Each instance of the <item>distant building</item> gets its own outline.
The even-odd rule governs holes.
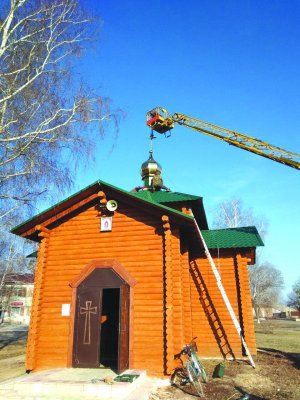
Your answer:
[[[0,321],[5,322],[29,324],[32,299],[34,284],[34,278],[33,274],[8,273],[5,277],[3,286],[0,292],[0,302],[2,310],[2,317]]]
[[[290,312],[290,316],[296,318],[300,318],[300,311],[299,310],[297,311],[298,310],[294,310]]]
[[[262,306],[259,311],[259,317],[268,319],[269,318],[289,318],[298,315],[294,314],[298,312],[294,309],[285,305],[281,305],[279,304],[273,307],[267,306]],[[255,311],[254,307],[252,310],[254,318],[255,317],[257,317]],[[299,314],[300,316],[300,311]]]

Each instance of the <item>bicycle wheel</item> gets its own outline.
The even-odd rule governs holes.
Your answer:
[[[200,397],[202,397],[204,396],[204,392],[203,391],[202,386],[199,380],[199,377],[192,363],[188,362],[186,366],[187,371],[189,376],[190,381],[193,385],[197,393]]]
[[[171,385],[176,386],[181,386],[186,385],[189,381],[189,376],[187,376],[187,375],[184,368],[180,367],[179,367],[175,369],[171,376],[170,382],[171,380]]]
[[[207,383],[209,380],[209,378],[206,372],[204,367],[201,362],[197,354],[194,354],[194,361],[201,377],[204,382]]]

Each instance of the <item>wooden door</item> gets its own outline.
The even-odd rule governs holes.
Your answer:
[[[101,325],[100,323],[101,317],[101,304],[102,292],[101,288],[96,288],[83,285],[77,289],[77,300],[75,322],[74,349],[73,352],[73,367],[77,367],[82,368],[86,367],[95,368],[99,366],[99,351],[100,339],[99,341]]]
[[[119,337],[119,348],[118,369],[118,373],[122,372],[129,367],[129,318],[130,296],[130,287],[127,285],[122,285],[120,288],[120,314]]]
[[[103,297],[103,290],[108,288],[115,289],[119,289],[120,297],[118,304],[118,341],[117,340],[114,361],[103,366],[109,367],[115,370],[119,373],[128,368],[129,364],[129,318],[130,296],[130,287],[115,272],[110,269],[94,270],[77,289],[73,349],[73,367],[84,368],[97,368],[100,366],[101,330],[102,304],[104,302]],[[106,338],[109,332],[105,332]],[[101,351],[103,354],[103,347]]]

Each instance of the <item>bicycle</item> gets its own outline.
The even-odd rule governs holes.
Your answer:
[[[179,353],[174,356],[174,359],[180,359],[182,366],[175,369],[171,377],[171,384],[175,386],[183,386],[189,383],[193,385],[199,397],[204,397],[204,394],[200,379],[201,378],[203,382],[207,383],[209,379],[203,366],[197,354],[197,346],[195,341],[198,337],[194,337],[189,344],[185,345]],[[184,355],[186,359],[182,360],[182,355]]]

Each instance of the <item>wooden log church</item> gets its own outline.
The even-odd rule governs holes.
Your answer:
[[[194,223],[195,218],[218,268],[225,289],[242,328],[245,339],[252,354],[256,352],[248,272],[248,265],[255,263],[255,248],[263,244],[255,227],[214,230],[209,230],[201,197],[172,191],[163,186],[161,176],[161,166],[154,160],[151,150],[148,160],[142,164],[141,173],[144,185],[129,192],[99,180],[77,193],[14,228],[13,233],[39,243],[33,300],[27,350],[26,367],[29,372],[57,367],[90,368],[109,367],[119,372],[129,368],[146,369],[149,374],[160,376],[171,374],[174,364],[174,354],[178,353],[184,344],[197,335],[198,351],[202,357],[214,357],[239,358],[243,356],[242,344],[219,291],[215,277],[207,260]]]

